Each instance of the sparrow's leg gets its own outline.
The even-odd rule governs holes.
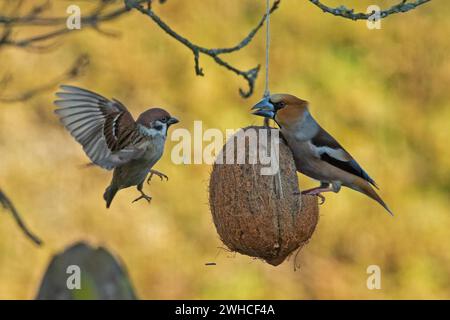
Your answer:
[[[152,198],[152,197],[145,194],[142,189],[143,189],[143,182],[142,182],[137,186],[137,190],[141,193],[141,196],[135,199],[132,203],[133,203],[142,199],[148,200],[147,201],[149,204]]]
[[[153,176],[154,175],[158,176],[161,180],[162,181],[163,181],[165,177],[166,181],[168,181],[168,176],[156,170],[151,169],[150,171],[150,175],[147,180],[148,185],[149,184]]]

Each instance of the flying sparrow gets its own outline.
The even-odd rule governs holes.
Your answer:
[[[166,111],[160,108],[151,108],[141,114],[136,122],[126,107],[116,99],[109,100],[102,96],[89,90],[67,85],[61,85],[62,91],[55,94],[60,99],[53,102],[58,107],[55,111],[63,125],[80,144],[92,163],[108,170],[114,169],[113,176],[111,183],[107,188],[103,196],[106,202],[106,207],[109,208],[116,193],[121,189],[136,186],[141,195],[132,202],[145,198],[149,203],[152,198],[143,192],[143,183],[150,172],[148,183],[153,175],[168,179],[166,175],[152,169],[163,153],[168,129],[171,125],[180,122]]]
[[[303,191],[302,194],[316,195],[324,199],[319,193],[330,191],[338,193],[342,185],[364,194],[378,202],[392,215],[392,212],[381,198],[375,191],[372,186],[378,189],[376,183],[346,150],[327,132],[317,123],[308,110],[308,102],[288,94],[275,94],[263,99],[253,107],[253,114],[273,119],[278,125],[282,134],[293,154],[297,170],[306,175],[321,182],[319,187]]]

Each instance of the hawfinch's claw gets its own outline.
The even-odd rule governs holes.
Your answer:
[[[301,194],[308,195],[314,195],[318,197],[321,201],[319,202],[319,206],[320,205],[324,204],[326,199],[322,194],[318,193],[311,193],[305,192],[307,193],[296,191],[292,193],[294,194],[292,195],[303,195]]]
[[[310,195],[317,196],[320,200],[319,205],[321,205],[325,203],[326,198],[321,194],[317,192],[311,191],[305,191],[307,192],[302,192],[302,194],[306,195]]]
[[[324,204],[326,199],[323,195],[319,194],[317,194],[315,195],[321,199],[321,202],[320,200],[319,205],[323,205]]]

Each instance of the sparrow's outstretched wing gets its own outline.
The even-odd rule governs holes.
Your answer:
[[[375,182],[367,173],[347,151],[327,132],[322,128],[318,126],[319,129],[316,135],[311,139],[311,143],[322,160],[325,161],[334,166],[349,173],[353,174],[362,178],[377,188],[378,188]]]
[[[73,137],[82,145],[84,150],[93,163],[101,167],[109,170],[126,163],[133,159],[139,158],[145,151],[136,146],[137,142],[142,140],[142,136],[137,128],[136,123],[131,114],[123,104],[115,99],[109,100],[98,94],[85,89],[79,88],[74,86],[63,85],[60,87],[63,91],[55,93],[59,99],[54,102],[59,108],[55,110],[61,121]]]

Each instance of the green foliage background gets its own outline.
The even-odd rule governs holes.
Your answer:
[[[381,194],[396,214],[393,218],[374,202],[350,190],[327,195],[316,234],[297,259],[301,269],[294,272],[293,259],[276,268],[259,261],[225,251],[215,231],[209,211],[207,190],[210,167],[206,165],[174,165],[170,160],[171,141],[165,155],[155,168],[169,175],[169,183],[156,180],[148,188],[154,199],[150,206],[143,202],[131,204],[137,193],[134,189],[120,191],[110,211],[105,209],[102,195],[111,174],[96,168],[80,169],[87,160],[80,147],[60,125],[53,113],[53,92],[44,93],[27,102],[0,105],[0,185],[12,199],[28,224],[46,243],[39,249],[24,237],[9,215],[2,213],[0,227],[0,299],[30,299],[34,297],[41,278],[52,255],[81,238],[105,246],[121,257],[127,267],[138,296],[145,299],[260,298],[308,299],[323,298],[403,299],[408,298],[450,298],[449,194],[450,190],[450,63],[449,56],[450,6],[447,1],[434,1],[408,13],[396,15],[383,20],[381,30],[367,30],[365,21],[355,22],[325,14],[306,1],[285,1],[272,19],[271,91],[292,93],[310,101],[312,113],[359,161],[381,186]],[[255,95],[247,100],[240,98],[236,89],[246,83],[205,57],[200,58],[206,77],[195,77],[191,52],[170,38],[143,15],[135,12],[105,26],[121,33],[121,38],[109,38],[89,30],[67,36],[56,50],[46,54],[35,54],[11,48],[0,50],[0,70],[13,73],[14,81],[10,91],[20,92],[45,82],[66,69],[79,54],[87,52],[91,57],[91,65],[86,74],[73,83],[119,99],[136,115],[150,106],[163,106],[183,121],[177,127],[192,129],[194,120],[204,120],[203,128],[237,128],[262,122],[249,113],[249,107],[261,97],[263,89],[262,73],[258,81]],[[264,1],[171,0],[155,9],[173,28],[193,41],[208,47],[229,46],[239,42],[259,20],[264,10]],[[260,33],[249,47],[226,58],[243,69],[248,69],[264,61],[264,34]],[[370,291],[366,286],[366,268],[374,263],[382,269],[382,289]],[[51,14],[63,16],[68,3],[57,1]],[[363,11],[372,1],[342,1]],[[301,188],[315,185],[308,178],[300,177]],[[397,1],[379,1],[380,6],[387,6]],[[88,8],[87,2],[79,2],[82,9]],[[217,266],[204,266],[213,260]],[[330,0],[329,5],[341,4]]]

